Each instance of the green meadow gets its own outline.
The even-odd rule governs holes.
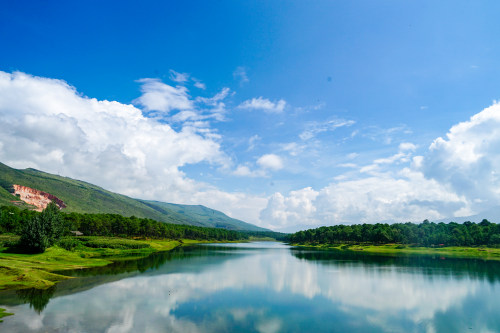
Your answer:
[[[72,278],[56,273],[65,270],[82,269],[107,265],[118,259],[122,260],[129,256],[135,258],[162,251],[168,251],[180,246],[204,242],[195,240],[138,240],[113,237],[102,237],[98,236],[86,237],[64,237],[55,245],[47,249],[44,253],[34,254],[15,253],[16,249],[5,245],[14,243],[19,237],[12,235],[0,235],[0,290],[9,289],[38,288],[43,289],[48,288],[60,281]]]
[[[373,254],[388,255],[394,256],[399,255],[430,255],[443,257],[468,258],[487,260],[500,260],[500,248],[478,247],[463,247],[459,246],[439,247],[419,247],[407,246],[399,244],[370,245],[354,244],[306,244],[291,244],[291,245],[303,247],[309,247],[317,249],[349,251],[361,252]]]

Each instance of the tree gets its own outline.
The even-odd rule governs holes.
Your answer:
[[[42,220],[40,216],[36,216],[31,219],[26,221],[23,226],[21,233],[20,244],[23,248],[30,252],[40,253],[45,251],[45,250],[49,245],[49,240],[45,232],[45,229]]]
[[[53,245],[62,235],[64,231],[64,222],[60,215],[58,206],[51,202],[42,212],[42,213],[32,218],[25,221],[21,232],[20,245],[28,251],[41,253],[45,251],[45,249]]]

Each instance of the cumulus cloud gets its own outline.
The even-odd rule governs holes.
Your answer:
[[[141,89],[142,95],[133,101],[133,103],[142,107],[146,111],[159,111],[167,113],[173,110],[189,110],[194,108],[193,104],[189,97],[187,88],[181,86],[173,87],[162,82],[158,79],[150,78],[145,78],[137,81],[142,84]]]
[[[437,138],[423,155],[412,156],[418,148],[414,143],[404,142],[399,145],[397,153],[388,157],[375,159],[372,164],[360,167],[357,178],[351,171],[346,177],[338,176],[335,181],[317,191],[307,188],[285,194],[277,193],[270,197],[267,207],[261,213],[261,219],[272,224],[284,226],[299,222],[303,224],[368,223],[383,221],[420,221],[426,218],[437,220],[441,218],[473,215],[499,206],[500,202],[500,121],[500,103],[496,103],[473,116],[469,120],[453,126],[445,136]],[[309,201],[296,199],[301,190],[312,194]],[[309,209],[297,210],[297,205],[291,205],[287,202],[300,202]],[[356,164],[343,165],[356,168]]]
[[[261,211],[260,218],[270,224],[274,228],[280,228],[288,225],[305,224],[316,224],[317,222],[315,215],[317,209],[313,203],[319,194],[318,192],[309,187],[295,191],[291,191],[287,197],[278,192],[272,195],[269,200],[266,208]]]
[[[226,87],[211,97],[190,98],[187,88],[170,86],[156,79],[140,79],[142,95],[133,102],[140,107],[82,96],[75,88],[60,80],[30,76],[26,74],[0,72],[0,161],[16,168],[31,167],[84,180],[133,197],[191,204],[203,204],[223,211],[231,216],[264,226],[306,225],[390,221],[420,221],[426,218],[438,220],[443,217],[471,215],[500,205],[500,104],[496,103],[463,122],[453,126],[445,136],[436,139],[427,150],[401,138],[399,146],[389,156],[373,158],[371,164],[362,165],[362,153],[347,154],[345,163],[335,163],[348,169],[317,189],[307,187],[286,193],[275,193],[267,198],[236,192],[224,192],[212,185],[190,179],[181,169],[187,165],[201,163],[232,171],[232,175],[246,177],[267,177],[270,172],[284,169],[283,158],[275,154],[264,154],[254,164],[242,163],[234,167],[232,160],[221,148],[223,137],[211,128],[211,121],[225,119],[226,110],[225,101],[233,93]],[[303,141],[283,145],[282,152],[291,158],[307,151],[308,140],[320,133],[351,125],[350,121],[337,120],[326,123],[310,123],[303,133]],[[400,135],[408,134],[408,127],[402,126],[384,130],[376,129],[362,136],[376,139],[385,143],[392,142]],[[260,98],[246,101],[248,107],[271,104],[271,109],[280,108],[279,103]],[[161,122],[147,114],[151,111],[166,113]],[[261,137],[255,136],[248,143],[250,151]]]
[[[265,154],[258,158],[256,162],[258,167],[254,170],[251,169],[250,164],[238,165],[232,174],[236,176],[247,177],[269,177],[269,171],[277,171],[283,169],[283,163],[282,159],[278,155],[272,154]]]
[[[261,167],[265,169],[276,170],[274,171],[279,170],[283,168],[283,163],[282,159],[278,155],[272,154],[266,154],[262,156],[257,160],[257,164]]]
[[[496,101],[493,105],[474,115],[467,121],[459,123],[450,129],[445,138],[439,137],[431,144],[428,153],[419,162],[421,169],[426,176],[448,185],[459,194],[467,196],[474,202],[480,202],[474,210],[477,211],[500,205],[500,104]]]
[[[135,197],[181,203],[204,204],[250,222],[258,222],[258,211],[265,206],[266,200],[241,193],[229,193],[221,191],[211,185],[195,181],[187,177],[181,169],[185,165],[204,162],[220,167],[227,167],[231,162],[229,157],[221,150],[220,137],[208,129],[204,130],[188,125],[176,130],[166,123],[146,117],[141,110],[131,105],[85,97],[78,93],[75,88],[60,80],[32,76],[22,73],[0,73],[0,161],[15,168],[33,167],[41,170],[87,181],[116,192]],[[145,108],[168,111],[174,108],[190,108],[192,104],[188,99],[185,89],[171,87],[153,79],[141,80],[143,94],[139,101]]]
[[[275,102],[269,100],[262,97],[257,97],[259,98],[254,98],[250,100],[245,101],[238,106],[239,109],[245,109],[250,110],[254,109],[258,110],[262,110],[269,113],[279,113],[283,112],[286,105],[286,101],[282,99]]]
[[[314,225],[321,224],[328,225],[340,223],[372,223],[384,221],[412,221],[419,222],[426,218],[436,219],[448,214],[452,216],[457,211],[468,204],[467,199],[452,192],[434,180],[427,179],[420,173],[405,169],[397,175],[372,176],[355,180],[345,180],[332,183],[319,191],[308,188],[291,192],[285,196],[276,192],[269,200],[267,207],[262,211],[260,216],[262,220],[276,227],[281,227],[299,224],[304,225]]]

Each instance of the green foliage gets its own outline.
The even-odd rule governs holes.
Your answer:
[[[50,203],[42,213],[24,222],[21,232],[20,246],[25,249],[31,252],[40,253],[45,251],[45,249],[53,245],[62,235],[64,231],[64,222],[60,216],[59,209],[56,204]]]
[[[30,252],[36,253],[40,253],[45,251],[45,249],[49,247],[49,237],[45,232],[45,228],[42,220],[39,215],[35,217],[25,222],[25,223],[21,232],[21,236],[20,243],[21,247],[25,249]]]
[[[59,240],[57,244],[60,247],[65,249],[69,251],[74,251],[77,247],[82,246],[82,242],[76,237],[68,236],[70,237],[65,237]]]
[[[60,237],[72,230],[79,230],[86,236],[103,236],[132,237],[162,239],[186,239],[216,241],[235,241],[249,238],[249,234],[231,230],[164,223],[145,218],[138,218],[134,216],[126,217],[116,214],[92,214],[66,213],[60,212],[55,204],[51,204],[41,213],[25,210],[21,210],[15,207],[0,207],[0,213],[6,208],[8,218],[0,221],[0,228],[11,230],[20,235],[22,247],[30,251],[42,252],[48,246],[55,244]],[[78,241],[74,240],[70,237],[62,239],[59,243],[61,247],[71,250],[79,245],[75,242],[82,241],[84,237],[78,237]],[[272,235],[272,232],[265,232],[264,235]],[[259,232],[250,232],[256,236]]]
[[[79,240],[84,246],[92,248],[100,248],[123,249],[137,249],[148,248],[152,247],[149,244],[140,242],[134,240],[126,239],[108,238],[102,239],[104,238],[84,237],[79,237]]]
[[[328,244],[351,243],[382,244],[394,243],[428,247],[445,246],[488,246],[492,247],[500,245],[500,225],[484,220],[478,224],[471,222],[466,222],[459,224],[454,222],[448,223],[436,223],[425,220],[420,224],[408,223],[384,224],[340,225],[300,231],[289,236],[288,240],[293,243]]]
[[[29,220],[39,213],[32,211],[26,209],[22,210],[17,207],[13,206],[4,206],[0,208],[0,232],[5,233],[14,233],[19,234],[22,228],[23,222]]]

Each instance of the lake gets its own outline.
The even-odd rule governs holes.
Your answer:
[[[256,242],[237,244],[212,244],[186,247],[136,260],[118,262],[108,267],[76,271],[67,273],[80,278],[67,280],[48,290],[9,291],[0,293],[0,305],[16,315],[4,318],[0,326],[1,332],[313,332],[500,332],[500,263],[477,260],[450,259],[428,256],[385,257],[359,253],[291,248],[285,244],[270,242]]]

